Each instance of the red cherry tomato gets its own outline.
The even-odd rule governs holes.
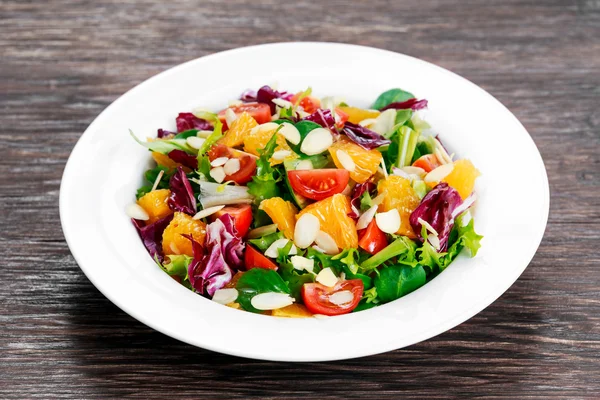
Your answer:
[[[339,118],[339,120],[340,121],[336,122],[336,127],[341,129],[348,120],[349,118],[349,114],[346,113],[339,108],[335,108],[335,111]]]
[[[422,156],[413,163],[412,166],[421,168],[427,172],[429,172],[438,167],[441,166],[436,156],[432,154],[428,154]]]
[[[300,101],[298,105],[302,107],[304,111],[310,114],[316,111],[321,106],[321,102],[318,98],[310,96],[306,96]],[[291,101],[294,105],[302,93],[298,93],[291,97]]]
[[[228,206],[223,208],[209,217],[210,220],[213,221],[225,214],[229,214],[234,220],[234,224],[238,233],[239,237],[244,237],[247,233],[249,229],[252,222],[252,207],[248,204],[242,204],[244,205]]]
[[[388,245],[386,236],[384,232],[379,229],[376,223],[375,219],[373,219],[366,228],[358,232],[360,239],[358,245],[363,249],[369,253],[373,255],[380,251]]]
[[[222,144],[216,144],[208,151],[209,160],[212,161],[217,158],[222,157],[237,158],[240,162],[240,169],[232,175],[226,175],[225,181],[233,181],[238,184],[242,185],[252,180],[252,176],[255,175],[256,167],[256,160],[253,156],[243,152],[232,149]]]
[[[278,266],[270,260],[265,256],[248,244],[246,247],[244,260],[245,262],[246,270],[250,270],[252,268],[262,268],[274,270],[278,270]]]
[[[360,301],[364,290],[364,285],[362,279],[353,279],[340,282],[331,288],[318,283],[307,283],[302,286],[301,294],[305,305],[312,313],[332,316],[344,314],[348,313],[355,309]],[[350,291],[353,296],[351,301],[340,305],[332,303],[330,300],[332,294],[342,291]]]
[[[313,170],[294,170],[288,172],[288,178],[291,186],[296,193],[308,198],[315,200],[321,200],[343,191],[347,186],[349,179],[349,171],[342,169],[317,169]]]
[[[271,121],[271,113],[269,105],[262,103],[253,102],[249,103],[244,103],[240,105],[236,106],[228,107],[233,110],[236,115],[239,115],[246,111],[250,116],[254,118],[258,124],[262,124]],[[227,129],[226,123],[225,116],[226,109],[219,111],[218,116],[220,120],[223,124],[223,132]]]

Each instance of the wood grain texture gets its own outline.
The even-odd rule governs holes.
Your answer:
[[[600,398],[600,69],[600,2],[596,0],[560,1],[416,1],[228,1],[90,0],[14,1],[0,0],[0,216],[0,398],[269,398],[458,398]],[[545,161],[551,188],[551,210],[548,227],[539,251],[521,278],[496,302],[471,320],[433,339],[408,348],[371,357],[340,362],[298,364],[262,362],[226,356],[188,346],[147,328],[115,307],[96,290],[78,268],[64,240],[59,221],[58,199],[61,174],[69,153],[85,128],[108,104],[130,88],[166,68],[214,52],[252,44],[295,40],[332,41],[368,45],[405,53],[439,64],[473,81],[497,97],[521,120],[536,142]],[[459,108],[468,116],[468,104]]]

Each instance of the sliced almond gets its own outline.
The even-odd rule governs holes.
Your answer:
[[[409,166],[407,166],[402,168],[403,171],[410,175],[417,175],[423,177],[428,173],[423,169],[419,167]]]
[[[186,143],[191,147],[195,149],[200,149],[204,143],[205,141],[205,139],[195,136],[191,136],[187,138],[186,139]]]
[[[293,107],[293,104],[290,102],[281,98],[274,98],[276,99],[272,99],[272,102],[278,106],[282,108],[288,108]]]
[[[230,107],[234,107],[242,105],[243,103],[240,99],[229,100],[228,105]]]
[[[448,175],[451,173],[454,167],[455,166],[451,163],[445,164],[438,167],[431,171],[425,176],[424,181],[427,183],[437,183],[441,181]]]
[[[397,209],[392,209],[386,212],[377,213],[375,217],[376,223],[380,230],[384,232],[389,234],[397,232],[400,229],[401,221],[399,213]]]
[[[367,228],[375,216],[375,215],[377,211],[378,205],[374,205],[371,207],[360,216],[357,222],[356,229],[359,230]]]
[[[428,231],[435,236],[439,236],[438,232],[426,221],[419,217],[417,221],[423,226],[425,227],[427,231]]]
[[[324,250],[326,254],[333,255],[338,253],[339,249],[334,239],[327,233],[323,231],[319,231],[315,239],[315,242],[318,247]]]
[[[319,154],[327,150],[333,143],[333,139],[330,131],[324,128],[316,128],[308,133],[302,142],[300,150],[307,155],[314,155]]]
[[[277,258],[279,254],[279,249],[283,248],[289,243],[289,239],[279,239],[275,241],[274,241],[265,252],[265,256],[272,258]],[[297,250],[296,246],[292,244],[292,245],[288,254],[291,255],[295,255],[297,254]]]
[[[153,184],[151,191],[152,191],[156,190],[164,174],[164,170],[160,170],[160,171],[157,176]]]
[[[208,138],[213,132],[214,131],[206,130],[201,130],[197,132],[197,136],[200,138]]]
[[[305,270],[309,272],[313,272],[314,266],[314,260],[301,256],[299,256],[295,255],[290,258],[291,263],[294,268],[300,270]]]
[[[178,255],[180,254],[180,252],[178,248],[174,242],[171,242],[170,244],[170,248],[173,254]]]
[[[272,310],[282,308],[293,304],[294,300],[290,295],[283,293],[268,292],[266,293],[262,293],[255,296],[251,299],[251,305],[255,308],[259,310]]]
[[[379,195],[372,199],[372,204],[377,206],[381,204],[383,201],[385,197],[385,193],[384,193],[379,194]]]
[[[225,207],[225,205],[218,205],[220,206],[215,206],[206,208],[200,211],[193,216],[193,220],[194,219],[198,220],[204,218],[213,214],[219,211]]]
[[[346,305],[350,303],[354,300],[354,296],[352,292],[348,290],[344,290],[337,292],[329,296],[329,301],[334,304],[339,306]]]
[[[315,216],[309,213],[305,213],[298,219],[295,226],[294,235],[294,242],[299,248],[303,249],[309,247],[315,240],[320,229],[320,223],[319,219]]]
[[[380,169],[381,169],[383,173],[381,174],[386,178],[388,178],[389,175],[386,167],[384,159],[382,157],[381,161],[381,165]]]
[[[232,175],[239,171],[240,169],[240,160],[236,158],[231,158],[224,164],[223,168],[226,175]]]
[[[255,134],[264,132],[268,132],[276,130],[279,126],[279,124],[272,122],[269,122],[262,124],[255,127],[251,129],[250,134]]]
[[[311,170],[313,169],[313,165],[311,161],[309,160],[300,160],[296,165],[296,170]]]
[[[289,123],[285,122],[280,125],[281,127],[279,131],[289,142],[295,145],[299,144],[301,140],[301,136],[297,128],[293,125]]]
[[[230,159],[227,157],[218,157],[211,161],[210,163],[212,167],[217,167],[222,166]]]
[[[324,250],[318,246],[316,245],[312,245],[314,246],[310,246],[314,249],[319,252],[324,254],[325,252],[325,250]]]
[[[367,127],[367,128],[371,125],[375,124],[378,121],[374,118],[367,118],[369,119],[365,119],[359,122],[358,124],[363,127]]]
[[[323,268],[317,275],[315,279],[317,282],[322,284],[328,287],[333,287],[337,284],[338,280],[338,279],[330,268]]]
[[[270,234],[275,233],[277,230],[277,226],[276,224],[272,224],[250,230],[247,235],[248,239],[253,239],[261,237]]]
[[[149,220],[149,216],[147,212],[145,211],[143,207],[136,203],[132,203],[128,205],[127,205],[125,209],[125,212],[128,217],[138,220],[146,221]]]
[[[224,168],[219,166],[210,170],[209,174],[217,183],[221,183],[224,181],[226,174],[224,170]]]
[[[225,119],[228,127],[231,127],[233,122],[239,117],[235,114],[235,113],[231,108],[227,108],[225,112]]]
[[[292,152],[288,150],[278,150],[273,153],[272,158],[274,160],[283,160],[288,157],[292,155]]]
[[[216,290],[212,298],[212,300],[218,303],[223,304],[228,304],[236,301],[238,297],[238,291],[234,288],[225,288]]]
[[[339,161],[343,168],[351,172],[355,171],[356,167],[356,165],[354,161],[346,151],[339,149],[336,151],[336,155]]]
[[[437,250],[441,249],[440,248],[440,241],[438,237],[439,236],[430,235],[432,236],[428,236],[427,241]]]

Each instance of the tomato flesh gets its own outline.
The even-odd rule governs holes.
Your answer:
[[[441,166],[436,156],[432,154],[428,154],[422,156],[415,161],[412,165],[412,166],[421,168],[427,172],[429,172],[438,167]]]
[[[306,96],[301,100],[298,105],[302,107],[304,111],[310,114],[315,112],[321,106],[321,102],[318,98],[310,96]],[[295,105],[301,93],[297,93],[292,97],[290,101]]]
[[[319,314],[331,316],[345,314],[350,312],[356,308],[361,299],[364,289],[364,285],[362,279],[353,279],[339,282],[332,288],[323,285],[319,283],[305,283],[302,287],[301,293],[304,303],[308,310],[315,314]],[[335,304],[330,301],[332,295],[342,291],[350,291],[353,296],[352,300],[341,305]]]
[[[228,107],[237,115],[247,112],[251,117],[255,119],[258,124],[262,124],[271,121],[271,113],[269,105],[262,103],[252,102],[250,103],[244,103],[240,105],[236,106]],[[225,117],[226,109],[219,111],[218,116],[223,125],[224,132],[227,128]]]
[[[376,223],[374,218],[365,229],[358,232],[360,239],[358,245],[363,249],[369,253],[373,255],[380,251],[388,245],[387,238],[384,232],[380,230]]]
[[[250,270],[252,268],[262,268],[274,270],[278,270],[278,266],[270,260],[265,256],[248,244],[246,247],[244,259],[246,268],[246,270]]]
[[[288,172],[288,178],[293,190],[298,194],[313,200],[319,201],[338,193],[344,191],[348,184],[349,178],[349,171],[342,169],[317,169],[313,170],[294,170]]]
[[[240,169],[233,174],[225,176],[225,181],[233,181],[238,184],[242,185],[249,182],[255,174],[256,168],[256,159],[251,155],[230,148],[222,144],[216,144],[208,151],[209,160],[212,161],[217,158],[221,157],[236,158],[240,160]]]
[[[213,221],[222,216],[226,214],[230,215],[234,220],[234,224],[238,233],[241,238],[245,237],[251,225],[252,221],[252,208],[248,203],[243,205],[231,206],[227,206],[223,208],[214,214],[209,217]]]
[[[339,108],[337,108],[336,106],[335,111],[338,117],[339,121],[336,122],[336,127],[340,129],[343,128],[343,127],[348,120],[349,118],[349,114],[346,113]]]

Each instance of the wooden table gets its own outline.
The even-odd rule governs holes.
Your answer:
[[[27,1],[0,1],[0,122],[1,130],[0,185],[1,230],[0,235],[0,398],[247,398],[253,396],[264,398],[312,396],[319,398],[447,398],[451,397],[526,398],[600,398],[600,3],[596,0],[560,1],[365,1],[330,3],[315,1],[85,1],[81,0]],[[58,200],[61,175],[69,153],[86,127],[106,106],[128,89],[166,68],[200,56],[245,45],[292,40],[335,41],[375,46],[411,55],[439,64],[475,82],[501,100],[525,125],[541,151],[550,179],[551,211],[545,238],[527,271],[499,300],[471,320],[433,339],[408,348],[371,357],[341,362],[297,364],[263,362],[225,356],[189,346],[152,330],[122,312],[95,289],[78,268],[64,240],[59,221]],[[469,104],[457,104],[457,112],[468,125]],[[356,340],[377,340],[378,331],[371,337]]]

